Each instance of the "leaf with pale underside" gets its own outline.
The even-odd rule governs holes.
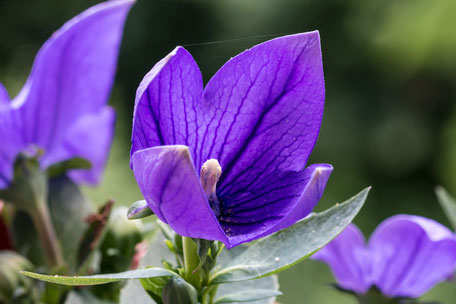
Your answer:
[[[268,237],[262,239],[256,242],[245,251],[238,256],[225,267],[213,273],[210,280],[212,284],[217,284],[249,280],[263,277],[280,272],[309,257],[328,243],[344,230],[347,225],[353,220],[363,205],[371,188],[367,188],[345,202],[337,205],[321,213],[310,216],[290,227]]]

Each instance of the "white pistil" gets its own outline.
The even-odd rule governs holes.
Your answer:
[[[222,169],[219,163],[216,159],[209,159],[202,166],[200,174],[200,178],[201,184],[206,196],[217,215],[221,214],[220,213],[219,202],[216,193],[216,186],[219,179],[222,173]]]

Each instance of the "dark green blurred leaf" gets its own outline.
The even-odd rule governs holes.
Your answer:
[[[72,273],[77,269],[77,256],[79,247],[83,236],[88,226],[85,219],[92,209],[90,205],[76,184],[72,180],[65,176],[61,176],[56,178],[51,179],[49,183],[49,209],[56,233],[58,239],[59,239],[62,251],[65,261],[69,267]]]
[[[367,188],[352,198],[325,211],[307,218],[288,228],[256,242],[236,258],[224,268],[214,273],[211,277],[212,284],[217,284],[247,280],[264,277],[282,271],[307,258],[328,243],[341,232],[352,221],[363,205],[371,188]]]
[[[454,230],[456,230],[456,202],[454,198],[442,187],[438,185],[435,190],[438,200],[447,218],[450,222]]]
[[[100,273],[114,273],[124,271],[130,268],[135,252],[135,246],[143,240],[141,221],[129,221],[126,216],[127,212],[127,207],[123,206],[119,206],[113,210],[107,224],[105,235],[99,247],[101,254]]]
[[[29,270],[33,270],[33,265],[24,257],[14,251],[4,250],[0,252],[0,302],[9,303],[34,303],[34,299],[36,302],[36,293],[34,289],[33,283],[30,279],[20,275],[19,271],[24,269]]]
[[[65,285],[74,286],[99,285],[114,282],[131,279],[138,279],[154,277],[171,276],[178,275],[174,273],[162,268],[154,267],[149,268],[132,270],[119,273],[109,274],[104,274],[88,276],[56,276],[40,274],[26,271],[21,271],[21,273],[32,278],[40,280],[47,282]]]
[[[56,163],[48,167],[46,170],[47,173],[50,178],[57,177],[61,176],[66,174],[67,171],[74,169],[90,169],[92,166],[90,162],[86,159],[78,157],[76,157]]]
[[[250,302],[278,296],[282,294],[281,292],[273,290],[260,289],[253,290],[243,291],[226,295],[219,298],[215,301],[215,304],[229,303],[246,302]]]

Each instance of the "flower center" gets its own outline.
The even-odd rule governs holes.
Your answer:
[[[220,216],[220,203],[217,197],[216,192],[216,186],[222,172],[222,169],[219,163],[216,159],[208,159],[202,166],[200,174],[200,179],[202,187],[208,200],[216,215],[216,216]]]

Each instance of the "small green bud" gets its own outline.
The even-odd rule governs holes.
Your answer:
[[[13,251],[6,250],[4,251],[0,251],[0,302],[11,303],[31,303],[31,299],[33,286],[33,283],[31,279],[19,273],[22,270],[33,271],[33,265],[24,257]]]
[[[197,304],[198,302],[196,289],[190,284],[183,279],[179,277],[171,277],[165,285],[163,289],[162,299],[164,304]]]
[[[145,200],[141,200],[136,202],[131,205],[127,212],[127,218],[130,220],[139,219],[154,215],[154,213],[150,208]]]

